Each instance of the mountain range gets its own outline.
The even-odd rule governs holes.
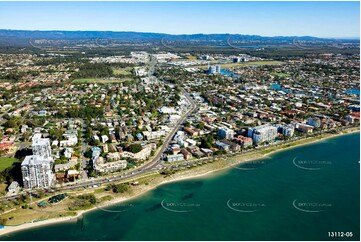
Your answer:
[[[110,39],[127,41],[128,40],[140,40],[147,41],[165,38],[170,40],[201,41],[223,41],[230,38],[233,40],[256,40],[263,41],[292,40],[296,38],[299,40],[313,41],[312,40],[326,41],[331,39],[313,37],[311,36],[278,36],[270,37],[255,35],[231,34],[188,34],[176,35],[161,33],[135,32],[115,31],[57,31],[59,30],[41,31],[37,30],[33,31],[27,30],[12,30],[0,29],[0,38],[43,39],[51,39],[55,40],[57,39],[68,40],[101,39]]]

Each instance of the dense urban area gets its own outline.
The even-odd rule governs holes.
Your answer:
[[[29,214],[35,211],[45,211],[43,215],[29,219],[33,220],[50,217],[46,212],[49,207],[59,216],[76,215],[74,211],[93,207],[102,202],[113,199],[117,193],[126,193],[137,187],[146,186],[149,181],[142,178],[153,175],[168,177],[176,173],[217,162],[218,158],[236,156],[327,133],[335,133],[358,126],[360,121],[360,57],[358,51],[347,53],[348,45],[315,52],[294,42],[295,50],[306,49],[304,54],[278,57],[277,53],[264,55],[264,48],[255,48],[250,52],[234,48],[223,52],[205,49],[186,52],[168,47],[172,42],[162,39],[162,48],[136,49],[119,54],[105,47],[107,41],[97,40],[96,45],[82,48],[80,52],[75,48],[40,48],[35,45],[48,44],[46,40],[31,41],[35,51],[16,51],[1,49],[0,64],[0,224],[17,224],[23,222],[21,214]],[[66,205],[66,209],[57,211],[58,204]],[[94,48],[102,49],[103,53],[94,54]]]

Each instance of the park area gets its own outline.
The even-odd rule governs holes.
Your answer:
[[[125,75],[123,76],[131,75],[133,70],[133,67],[127,67],[123,68],[117,68],[113,69],[113,73],[117,75]]]
[[[19,160],[15,158],[7,157],[0,157],[0,172],[11,166],[13,163],[18,162],[19,162]]]
[[[130,81],[133,79],[129,78],[113,79],[95,78],[83,78],[79,79],[76,79],[72,81],[72,84],[112,84],[121,83],[126,81]]]

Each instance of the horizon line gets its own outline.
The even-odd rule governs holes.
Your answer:
[[[230,33],[190,33],[174,34],[170,33],[154,32],[142,31],[120,30],[71,30],[49,29],[22,29],[0,28],[0,31],[30,31],[34,32],[38,31],[39,32],[44,31],[42,32],[51,31],[73,32],[111,32],[120,33],[125,32],[136,33],[157,34],[172,35],[176,36],[185,35],[237,35],[256,36],[273,38],[280,37],[308,37],[328,39],[351,39],[360,40],[360,36],[355,37],[355,36],[333,37],[325,37],[309,35],[274,35],[272,36],[268,35],[252,34]]]

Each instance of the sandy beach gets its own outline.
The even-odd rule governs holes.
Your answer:
[[[77,219],[85,213],[98,209],[101,207],[106,207],[135,198],[162,185],[173,182],[177,182],[183,180],[202,177],[218,171],[232,167],[234,165],[248,162],[266,157],[278,152],[318,142],[343,135],[353,133],[360,132],[359,128],[352,128],[337,134],[329,134],[325,137],[312,137],[293,142],[290,142],[288,147],[275,147],[266,148],[264,154],[260,154],[260,151],[252,152],[249,154],[242,154],[230,158],[235,163],[227,163],[225,159],[220,159],[213,163],[198,167],[194,171],[193,169],[175,173],[174,175],[164,178],[161,182],[150,184],[145,188],[135,192],[132,196],[124,197],[118,197],[87,210],[77,211],[77,215],[69,217],[53,218],[41,221],[27,223],[15,226],[6,226],[0,230],[0,235],[3,235],[26,229],[58,223],[65,222],[77,221]],[[270,149],[269,153],[266,149]],[[275,148],[275,150],[271,149]]]

